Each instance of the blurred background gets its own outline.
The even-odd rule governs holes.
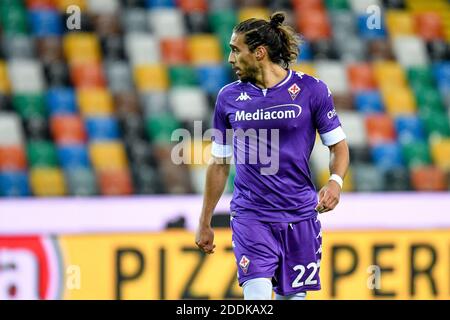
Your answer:
[[[205,153],[202,164],[176,165],[171,160],[173,130],[184,128],[194,133],[194,121],[203,121],[203,131],[210,128],[216,95],[222,86],[236,79],[227,62],[231,29],[239,22],[252,17],[267,19],[273,11],[285,10],[288,22],[303,38],[300,57],[292,68],[319,78],[329,85],[351,149],[351,168],[345,180],[341,219],[324,221],[326,234],[324,289],[316,298],[449,298],[450,264],[448,253],[450,238],[450,6],[447,0],[55,0],[1,0],[0,11],[0,299],[18,298],[55,299],[125,298],[154,299],[205,298],[238,298],[242,296],[236,283],[227,212],[234,176],[233,170],[213,224],[218,227],[217,242],[223,252],[207,259],[192,248],[196,220],[200,211],[209,146],[208,142],[190,141],[186,147],[192,153]],[[312,173],[318,189],[328,181],[328,150],[318,141],[311,157]],[[367,267],[382,264],[397,266],[374,269],[387,274],[387,285],[369,284]],[[213,288],[208,278],[221,279]]]

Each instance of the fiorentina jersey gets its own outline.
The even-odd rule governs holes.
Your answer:
[[[321,81],[304,73],[288,70],[286,78],[272,88],[262,89],[249,82],[236,81],[223,87],[218,95],[214,112],[213,125],[216,132],[213,136],[212,154],[216,157],[233,157],[233,161],[236,166],[233,197],[231,203],[231,215],[237,219],[254,219],[267,222],[296,222],[316,216],[315,208],[318,202],[316,189],[312,181],[309,160],[318,130],[323,144],[330,146],[344,139],[345,135],[335,110],[331,93],[327,86]]]

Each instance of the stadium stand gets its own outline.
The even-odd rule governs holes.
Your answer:
[[[216,95],[222,86],[235,79],[227,63],[229,38],[234,24],[251,17],[267,18],[272,10],[286,10],[289,23],[302,35],[301,54],[293,68],[323,79],[333,92],[336,107],[348,137],[352,163],[345,184],[345,191],[441,191],[450,189],[450,3],[444,0],[208,0],[2,0],[0,4],[0,195],[6,197],[39,196],[81,196],[203,192],[207,155],[202,163],[191,165],[176,165],[171,162],[172,132],[179,127],[194,131],[193,121],[203,120],[203,131],[209,128]],[[311,159],[313,175],[319,187],[327,181],[328,169],[327,149],[317,143]],[[71,14],[66,11],[71,4],[81,9],[80,29],[74,30],[67,21]],[[366,10],[371,4],[381,8],[379,24],[374,28],[367,20],[373,18]],[[207,142],[189,141],[187,150],[209,153]],[[232,169],[227,192],[231,192],[234,173]]]

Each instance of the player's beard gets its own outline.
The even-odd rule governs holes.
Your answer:
[[[258,70],[256,67],[250,66],[245,66],[245,67],[241,69],[242,68],[239,69],[241,74],[240,73],[239,79],[243,82],[248,82],[255,83],[257,78]]]

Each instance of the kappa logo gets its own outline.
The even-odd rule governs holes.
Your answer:
[[[239,263],[239,265],[244,273],[245,274],[247,273],[250,262],[250,260],[244,255],[243,255]]]
[[[251,100],[251,98],[246,92],[242,92],[240,95],[235,101],[242,101]]]
[[[300,92],[301,90],[299,86],[295,83],[288,89],[288,91],[292,99],[292,100],[296,100],[295,99]]]

